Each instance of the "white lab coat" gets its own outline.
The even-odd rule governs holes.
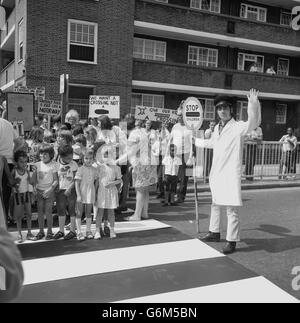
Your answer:
[[[249,117],[247,122],[231,120],[224,127],[220,135],[219,134],[219,125],[216,126],[211,139],[207,140],[203,139],[196,139],[195,143],[197,147],[204,148],[213,148],[213,160],[210,175],[210,185],[213,203],[217,205],[234,206],[242,206],[241,189],[242,157],[243,153],[243,137],[249,132],[253,130],[259,125],[260,119],[260,104],[248,104],[248,115]]]

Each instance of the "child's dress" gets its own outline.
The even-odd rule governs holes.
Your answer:
[[[78,169],[78,170],[75,177],[75,180],[80,180],[80,188],[82,203],[87,204],[94,204],[95,202],[95,194],[96,196],[95,187],[95,181],[98,177],[98,172],[96,168],[92,166],[88,167],[84,165]]]
[[[120,167],[111,165],[102,164],[98,166],[99,186],[97,197],[97,201],[96,206],[102,209],[116,209],[119,205],[119,201],[118,190],[115,185],[108,188],[104,187],[108,183],[122,178]]]

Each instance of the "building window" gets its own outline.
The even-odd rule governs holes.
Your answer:
[[[236,119],[238,121],[247,121],[248,119],[248,102],[246,101],[237,101]]]
[[[164,108],[164,95],[142,94],[144,93],[132,93],[132,97],[131,102],[132,109],[135,109],[136,106],[142,106],[160,108]]]
[[[264,22],[266,22],[267,10],[266,8],[259,7],[245,4],[241,4],[240,17],[245,18],[250,20],[254,20]]]
[[[147,39],[138,38],[134,38],[134,45],[133,54],[134,58],[140,58],[148,60],[166,61],[166,46],[167,48],[166,42]]]
[[[287,26],[291,26],[292,19],[292,15],[291,12],[283,11],[282,11],[280,15],[280,25]]]
[[[209,48],[205,48],[192,46],[189,46],[188,53],[188,64],[193,65],[203,66],[210,67],[217,67],[218,65],[218,50]]]
[[[276,124],[286,124],[287,109],[287,105],[285,104],[277,104],[276,107]]]
[[[88,63],[97,64],[97,36],[98,24],[84,21],[70,20],[68,22],[68,61],[75,62]]]
[[[277,75],[289,76],[287,75],[289,75],[289,59],[280,58],[278,59],[277,70]]]
[[[204,112],[204,119],[207,120],[215,120],[215,111],[214,100],[212,99],[198,98],[202,105]]]
[[[191,8],[196,9],[205,10],[217,13],[220,13],[221,4],[221,0],[191,0],[190,5]]]
[[[24,27],[24,20],[23,18],[19,21],[18,26],[18,45],[19,43],[18,50],[18,56],[19,54],[18,61],[21,62],[23,60],[24,56],[24,46],[23,46],[25,38]]]
[[[264,56],[249,54],[243,53],[239,53],[238,56],[238,70],[246,71],[250,71],[250,70],[254,63],[258,64],[257,65],[257,71],[259,72],[263,72],[264,70]]]

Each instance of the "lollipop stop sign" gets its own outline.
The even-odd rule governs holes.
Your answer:
[[[190,98],[187,98],[183,105],[183,116],[184,122],[188,129],[195,131],[200,129],[202,125],[203,121],[203,110],[202,106],[200,102],[197,98],[193,97],[188,97]]]

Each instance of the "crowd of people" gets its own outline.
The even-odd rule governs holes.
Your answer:
[[[151,121],[135,120],[132,115],[126,115],[122,121],[115,124],[106,116],[102,116],[97,119],[91,119],[87,122],[82,122],[76,110],[69,110],[63,123],[60,116],[53,118],[50,125],[48,116],[36,116],[34,126],[28,135],[23,138],[18,137],[8,121],[1,118],[0,168],[1,172],[3,204],[7,219],[16,223],[19,243],[26,239],[35,241],[45,238],[46,240],[63,238],[67,240],[76,238],[81,241],[88,239],[100,239],[104,236],[117,237],[114,229],[115,215],[127,210],[127,200],[130,184],[136,189],[136,207],[133,215],[124,219],[134,221],[148,218],[149,199],[150,191],[157,191],[163,206],[173,206],[184,202],[187,188],[186,166],[191,164],[192,152],[192,132],[184,125],[182,113],[178,113],[178,124],[159,123],[159,128],[154,131]],[[32,235],[32,207],[37,207],[39,231],[37,235]],[[59,230],[53,233],[53,213],[57,213]],[[26,237],[22,236],[22,225],[26,214],[27,232]],[[86,220],[86,232],[82,230],[82,218]],[[70,217],[69,232],[66,233],[66,221]],[[96,230],[93,234],[91,227],[93,220],[96,225]],[[45,217],[48,230],[45,233]]]

